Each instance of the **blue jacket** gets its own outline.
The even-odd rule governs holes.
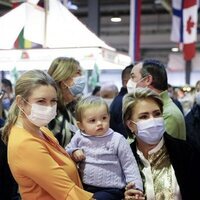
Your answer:
[[[127,88],[123,87],[122,87],[119,93],[115,98],[112,103],[110,107],[110,128],[117,132],[121,134],[126,138],[128,137],[128,135],[122,120],[122,103],[124,95],[127,94]]]

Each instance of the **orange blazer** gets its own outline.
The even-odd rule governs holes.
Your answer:
[[[85,191],[82,189],[82,185],[79,176],[75,163],[71,159],[64,149],[60,146],[55,138],[52,133],[47,128],[43,127],[41,129],[45,135],[46,140],[41,138],[36,134],[32,134],[28,132],[23,128],[16,125],[12,127],[11,132],[9,136],[8,147],[8,162],[12,173],[19,186],[20,193],[23,200],[56,200],[88,200],[92,198],[93,194]]]

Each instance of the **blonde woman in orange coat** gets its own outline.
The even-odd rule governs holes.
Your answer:
[[[46,73],[39,70],[33,70],[25,73],[17,80],[15,90],[16,98],[9,111],[8,118],[3,130],[3,139],[8,145],[8,162],[12,173],[19,186],[20,193],[23,200],[34,200],[38,199],[45,200],[88,200],[92,199],[93,194],[83,190],[82,186],[76,166],[64,149],[60,146],[50,130],[45,127],[56,115],[57,99],[57,91],[55,81]]]

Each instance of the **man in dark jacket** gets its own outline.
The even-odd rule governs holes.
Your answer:
[[[115,131],[121,134],[126,138],[128,137],[127,133],[122,120],[122,101],[125,94],[127,94],[127,89],[126,85],[130,77],[131,69],[132,69],[134,65],[132,64],[128,66],[122,71],[121,77],[122,81],[122,86],[120,91],[116,97],[114,99],[110,106],[110,127]]]
[[[186,128],[186,138],[188,141],[189,142],[196,146],[196,147],[200,149],[200,82],[199,80],[196,84],[195,102],[189,113],[185,116]]]

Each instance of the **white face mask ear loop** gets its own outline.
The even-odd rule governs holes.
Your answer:
[[[18,104],[16,101],[16,106],[17,106],[20,112],[20,117],[22,114],[22,112],[25,116],[26,114],[24,111],[24,109],[22,109],[20,103]],[[26,102],[26,98],[25,100],[22,96],[21,98],[23,98],[21,100],[29,104],[30,106],[30,104],[27,100]]]

